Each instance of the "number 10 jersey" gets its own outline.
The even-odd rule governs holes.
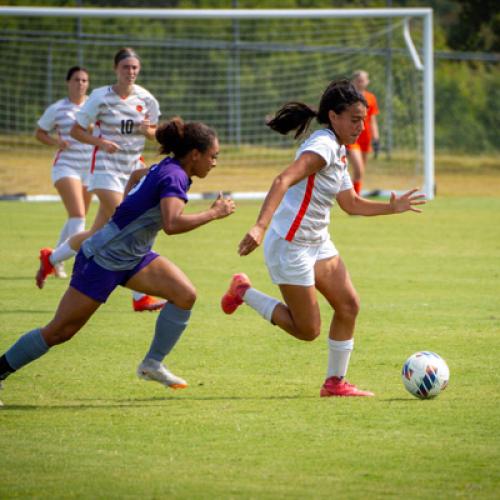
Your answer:
[[[160,114],[159,104],[152,94],[138,85],[134,85],[131,93],[125,99],[118,95],[111,86],[102,87],[94,90],[82,108],[76,115],[76,121],[84,130],[94,123],[93,135],[116,143],[120,149],[111,154],[98,147],[94,148],[91,167],[91,172],[115,174],[119,176],[127,176],[138,167],[140,157],[143,151],[145,143],[145,136],[138,131],[142,120],[149,119],[151,125],[157,125]]]

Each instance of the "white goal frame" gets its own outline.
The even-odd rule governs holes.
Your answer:
[[[125,17],[145,17],[159,19],[276,19],[322,19],[326,17],[339,18],[411,18],[417,17],[423,20],[423,41],[422,62],[420,63],[419,55],[411,40],[407,21],[404,26],[404,38],[411,57],[417,69],[422,70],[423,80],[423,148],[424,182],[423,191],[428,199],[433,199],[435,192],[434,157],[434,72],[433,49],[433,12],[431,8],[391,8],[369,9],[199,9],[195,9],[103,8],[13,7],[0,6],[0,16],[49,17],[66,17],[81,18],[96,17],[100,18]]]

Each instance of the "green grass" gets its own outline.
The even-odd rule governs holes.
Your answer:
[[[235,216],[174,238],[159,235],[156,249],[183,267],[197,287],[199,296],[190,325],[169,360],[170,367],[191,382],[188,390],[175,392],[136,379],[135,370],[151,339],[156,315],[132,313],[129,292],[120,288],[75,338],[6,380],[1,396],[6,406],[0,412],[0,498],[355,498],[497,498],[500,490],[499,440],[500,280],[500,198],[440,198],[426,206],[424,214],[374,218],[348,217],[335,208],[331,230],[363,302],[349,376],[357,385],[374,390],[378,396],[370,400],[320,399],[317,394],[324,377],[327,353],[325,335],[331,313],[322,300],[323,334],[315,343],[302,343],[281,332],[244,307],[229,318],[219,312],[218,301],[232,272],[245,270],[261,290],[276,294],[264,268],[261,250],[242,260],[235,254],[238,241],[255,218],[259,204],[241,203]],[[42,292],[34,287],[37,249],[54,241],[64,217],[60,204],[0,203],[2,215],[0,249],[0,353],[22,333],[49,321],[67,282],[50,279]],[[408,355],[423,348],[438,352],[447,360],[451,371],[450,387],[435,400],[420,401],[406,393],[400,379],[400,367]]]

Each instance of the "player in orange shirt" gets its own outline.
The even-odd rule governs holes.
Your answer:
[[[366,90],[370,82],[368,72],[359,70],[354,73],[351,81],[357,90],[363,94],[368,104],[367,113],[364,123],[364,129],[359,136],[355,143],[347,146],[350,164],[353,168],[351,173],[354,188],[357,194],[361,194],[362,184],[365,170],[367,165],[368,153],[373,150],[376,159],[379,151],[379,133],[376,115],[380,114],[376,98],[374,94]]]

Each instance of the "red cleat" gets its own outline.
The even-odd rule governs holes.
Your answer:
[[[38,288],[42,289],[44,285],[46,278],[50,275],[55,273],[54,267],[50,261],[50,257],[52,253],[52,248],[42,248],[39,253],[40,265],[38,271],[36,275],[36,284]]]
[[[342,397],[355,396],[360,396],[364,397],[368,396],[372,396],[376,395],[373,392],[360,390],[354,385],[349,383],[342,378],[333,376],[326,379],[320,391],[320,397],[327,397],[338,396]]]
[[[229,288],[222,298],[221,301],[221,307],[224,313],[231,314],[243,303],[243,297],[247,289],[251,287],[251,283],[247,275],[243,273],[233,275]]]
[[[138,312],[149,311],[155,311],[163,308],[167,301],[163,299],[158,299],[154,297],[148,295],[144,295],[144,296],[137,300],[133,299],[133,307],[134,311]]]

